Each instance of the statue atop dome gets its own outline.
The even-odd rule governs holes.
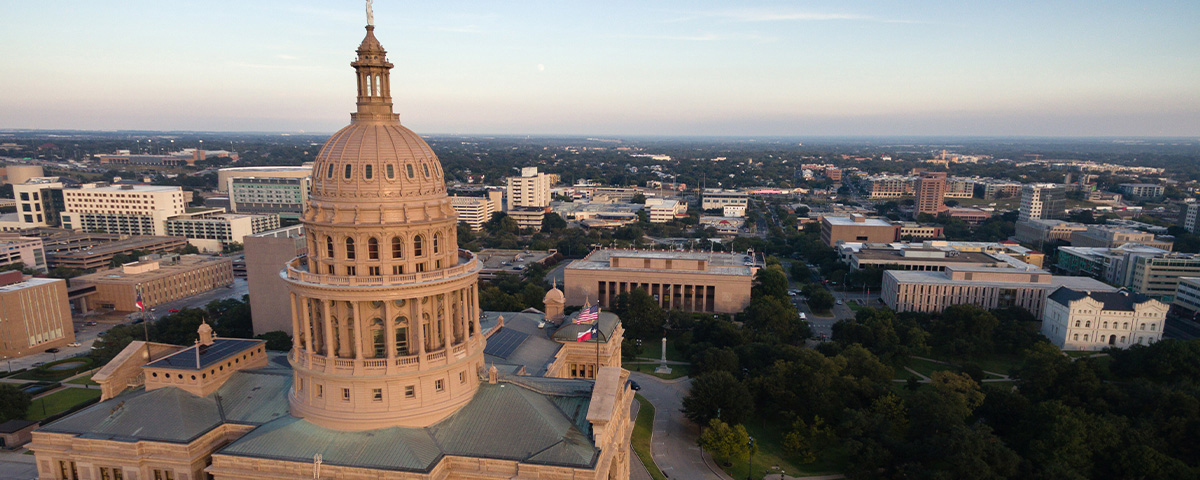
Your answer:
[[[367,25],[374,26],[373,7],[372,9],[373,0],[366,0],[366,7]]]

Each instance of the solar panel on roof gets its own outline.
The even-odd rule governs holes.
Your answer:
[[[525,340],[529,335],[525,333],[510,329],[504,328],[489,337],[483,353],[501,358],[506,358],[512,354]]]

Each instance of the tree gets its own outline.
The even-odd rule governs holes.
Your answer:
[[[801,341],[811,336],[811,331],[807,323],[799,318],[798,312],[790,302],[775,296],[760,296],[752,299],[749,306],[738,316],[745,326],[755,333],[760,341],[792,343]]]
[[[800,261],[792,261],[789,268],[789,272],[793,281],[800,282],[807,282],[811,280],[812,273],[806,264]]]
[[[727,371],[716,371],[702,374],[694,378],[689,392],[682,401],[682,412],[693,422],[703,425],[716,418],[732,423],[742,423],[754,410],[747,388]]]
[[[731,347],[724,347],[720,348],[714,347],[705,350],[695,357],[693,363],[694,369],[691,374],[695,375],[706,372],[723,371],[736,375],[740,373],[740,365],[737,353]]]
[[[784,301],[788,301],[788,281],[786,275],[780,266],[771,266],[770,267],[759,269],[755,277],[755,284],[752,288],[752,297],[773,296]]]
[[[187,244],[182,247],[176,250],[175,253],[182,255],[193,254],[199,254],[200,250],[195,245]]]
[[[561,230],[567,228],[568,224],[559,214],[553,212],[549,212],[544,215],[541,228],[541,232],[556,232]]]
[[[645,204],[647,199],[645,195],[639,192],[633,195],[629,203],[636,204]]]
[[[757,448],[750,444],[748,432],[741,424],[731,426],[714,417],[708,424],[708,428],[703,432],[698,440],[698,445],[719,460],[723,461],[748,456],[751,452],[751,448]]]
[[[993,314],[975,305],[960,304],[948,307],[942,313],[930,326],[931,342],[936,348],[948,354],[959,357],[970,357],[994,352],[993,334],[999,322]]]
[[[14,419],[20,419],[24,417],[32,401],[30,394],[20,389],[17,385],[11,384],[0,384],[0,423]]]
[[[806,302],[813,311],[818,312],[828,311],[834,306],[835,300],[831,293],[827,290],[823,288],[818,288],[806,293]]]
[[[621,319],[627,335],[631,338],[647,340],[652,340],[662,337],[666,317],[666,313],[662,308],[657,300],[652,297],[643,289],[636,288],[632,292],[620,295],[617,302],[619,309],[615,308]]]
[[[85,272],[79,269],[61,266],[59,266],[49,271],[48,276],[52,278],[69,279],[83,275]]]
[[[255,336],[256,339],[266,340],[266,348],[269,350],[286,352],[291,350],[292,346],[292,336],[283,331],[271,331]]]
[[[495,212],[490,220],[484,224],[484,229],[493,234],[502,233],[515,234],[519,232],[519,227],[516,221],[503,212]]]

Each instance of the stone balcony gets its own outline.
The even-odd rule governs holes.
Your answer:
[[[314,371],[339,374],[376,375],[387,375],[420,371],[454,363],[466,357],[468,352],[482,349],[482,337],[477,334],[465,342],[453,345],[449,348],[426,353],[392,358],[367,358],[361,359],[331,358],[324,355],[304,352],[295,348],[289,354],[289,359],[294,366]]]
[[[459,263],[452,267],[426,272],[398,275],[389,275],[373,276],[357,275],[353,276],[310,273],[306,256],[299,256],[290,261],[281,275],[285,275],[288,280],[318,285],[354,287],[376,287],[423,284],[461,277],[463,275],[477,271],[481,268],[475,254],[469,251],[459,249]]]

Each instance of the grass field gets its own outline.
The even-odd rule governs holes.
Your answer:
[[[78,377],[65,382],[70,384],[83,385],[98,386],[99,384],[91,380],[91,373],[85,374]]]
[[[657,363],[623,363],[622,367],[631,371],[637,371],[658,377],[658,378],[670,380],[690,375],[690,365],[669,365],[672,369],[672,373],[668,374],[660,374],[653,372],[658,365]]]
[[[810,464],[799,464],[782,446],[784,434],[789,426],[770,423],[757,418],[744,425],[749,435],[755,439],[758,449],[753,458],[753,470],[751,478],[759,479],[769,475],[776,475],[783,473],[789,476],[827,474],[839,472],[845,463],[845,455],[838,451],[827,450],[818,452],[816,456],[817,460]],[[749,466],[747,458],[735,458],[728,461],[729,465],[718,461],[722,469],[735,479],[745,478]]]
[[[662,352],[662,341],[643,342],[644,351],[638,356],[648,358],[657,359],[661,358]],[[688,361],[688,359],[684,358],[683,354],[676,350],[674,340],[668,339],[666,346],[666,352],[667,360],[674,361]]]
[[[27,420],[39,420],[65,411],[83,402],[100,397],[101,393],[99,389],[67,388],[34,400],[25,414]]]
[[[640,407],[632,435],[632,449],[655,480],[667,480],[666,476],[661,472],[653,460],[651,453],[652,426],[655,413],[655,409],[653,405],[638,393],[634,398],[639,402]]]

